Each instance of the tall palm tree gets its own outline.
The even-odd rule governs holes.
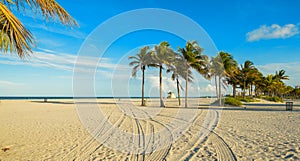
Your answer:
[[[282,95],[284,92],[285,87],[286,87],[283,82],[283,80],[289,80],[289,76],[285,75],[285,70],[281,69],[283,70],[279,70],[278,72],[276,71],[273,80],[274,78],[275,83],[277,87],[275,90],[275,94],[278,96],[282,96]]]
[[[177,97],[179,106],[181,106],[181,102],[180,89],[183,90],[183,89],[179,81],[179,78],[182,77],[184,79],[186,79],[186,72],[188,72],[188,79],[187,81],[191,82],[192,80],[193,79],[191,70],[187,69],[187,65],[186,65],[184,57],[178,54],[174,54],[175,58],[168,66],[167,73],[172,72],[172,74],[171,76],[172,80],[176,81],[177,93]]]
[[[213,76],[214,77],[215,85],[217,99],[219,99],[219,93],[218,86],[219,88],[218,81],[218,76],[222,74],[219,73],[223,72],[223,63],[222,65],[220,57],[216,56],[218,57],[212,57],[211,60],[210,72],[211,76]]]
[[[263,87],[265,86],[264,81],[264,77],[262,73],[256,68],[255,68],[252,78],[252,84],[254,85],[255,89],[254,94],[255,92],[255,96],[259,96],[257,95],[262,92]]]
[[[235,79],[237,78],[234,78],[236,73],[237,73],[238,67],[237,69],[238,64],[236,60],[234,59],[232,55],[226,52],[221,51],[218,55],[221,59],[223,66],[223,72],[220,73],[219,78],[219,92],[220,106],[221,104],[222,94],[221,87],[221,83],[222,81],[225,87],[226,85],[227,87],[228,83],[226,78],[230,78]]]
[[[269,96],[274,96],[275,92],[274,93],[276,86],[275,80],[274,77],[275,79],[274,75],[270,74],[268,74],[265,78],[265,86],[266,84],[265,89],[267,91]]]
[[[139,69],[140,70],[142,71],[142,99],[141,106],[145,106],[144,93],[144,83],[146,66],[149,66],[151,62],[151,52],[149,52],[149,46],[144,46],[146,47],[141,48],[139,52],[139,53],[136,54],[136,56],[131,56],[128,58],[132,60],[133,61],[128,64],[131,66],[133,66],[132,72],[132,76],[135,77]]]
[[[237,63],[234,59],[232,55],[226,52],[221,51],[218,54],[214,59],[214,56],[211,60],[211,64],[210,73],[215,77],[216,89],[217,98],[219,99],[219,105],[221,105],[222,95],[222,88],[224,88],[228,85],[228,81],[227,81],[229,78],[234,79],[237,69]],[[218,77],[218,81],[217,79]]]
[[[153,64],[154,63],[156,67],[159,67],[159,83],[160,103],[160,107],[165,107],[165,105],[163,101],[162,90],[162,76],[163,66],[166,65],[170,65],[168,64],[172,61],[174,52],[170,47],[169,43],[165,41],[162,41],[158,46],[154,46],[154,60]]]
[[[209,72],[209,61],[207,56],[202,54],[203,49],[202,49],[196,41],[192,41],[192,42],[189,41],[185,44],[187,45],[183,48],[180,48],[178,49],[181,54],[182,52],[183,57],[186,59],[186,63],[187,69],[188,70],[191,68],[195,69],[196,71],[207,79],[211,78],[210,77]],[[186,79],[185,98],[185,107],[188,107],[188,84],[189,76],[188,72],[186,72],[186,76],[185,81]]]
[[[241,80],[242,84],[241,85],[243,92],[243,97],[245,97],[246,91],[249,87],[250,82],[251,78],[251,74],[252,76],[254,69],[255,71],[255,67],[253,63],[254,62],[252,62],[248,60],[247,61],[246,60],[242,66],[241,64],[241,70],[240,68],[241,76]]]
[[[221,105],[222,97],[222,88],[226,88],[226,87],[229,83],[228,79],[229,80],[232,82],[236,80],[237,63],[236,61],[231,54],[222,51],[218,53],[219,54],[215,57],[212,57],[211,62],[210,72],[213,77],[214,75],[215,80],[216,92],[217,97],[219,101],[219,105]]]
[[[228,84],[232,86],[232,89],[233,97],[236,97],[236,90],[240,84],[241,76],[241,72],[239,71],[241,71],[237,65],[235,69],[234,69],[230,75],[231,76],[228,76],[226,81],[227,81]]]
[[[19,20],[11,11],[10,9],[15,8],[20,12],[25,11],[25,8],[28,7],[35,13],[39,13],[48,20],[50,18],[54,18],[52,19],[58,18],[61,23],[65,25],[72,26],[78,26],[75,20],[67,13],[65,9],[60,6],[55,0],[2,0],[0,3],[0,27],[1,31],[0,36],[1,40],[0,48],[5,52],[16,52],[20,58],[23,58],[33,51],[31,49],[35,44],[33,36],[31,33]]]

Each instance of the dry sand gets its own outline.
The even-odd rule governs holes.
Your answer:
[[[283,160],[300,160],[300,119],[299,106],[295,107],[295,112],[285,111],[285,107],[278,104],[266,105],[270,102],[263,102],[246,105],[246,108],[226,107],[226,109],[210,108],[211,99],[201,99],[199,104],[198,99],[190,103],[191,108],[185,109],[177,108],[176,100],[168,100],[166,104],[169,108],[158,108],[158,100],[148,100],[148,107],[134,107],[129,100],[112,100],[99,99],[99,108],[112,126],[107,126],[100,123],[94,133],[98,141],[91,136],[78,117],[76,106],[72,100],[51,100],[46,103],[41,101],[19,100],[3,100],[0,104],[0,160],[4,161],[17,160],[165,160]],[[87,100],[80,102],[88,107],[96,105]],[[139,100],[130,100],[135,105],[139,105]],[[187,125],[183,133],[180,125]],[[122,135],[118,135],[116,129],[120,130]],[[201,104],[200,109],[194,108]]]

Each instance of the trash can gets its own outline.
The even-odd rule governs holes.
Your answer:
[[[293,102],[286,102],[286,110],[288,111],[292,111],[293,109]]]

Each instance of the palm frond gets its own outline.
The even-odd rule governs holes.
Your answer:
[[[129,66],[131,66],[141,63],[138,61],[133,61],[129,63]]]
[[[10,44],[11,44],[10,38],[9,37],[6,33],[0,32],[0,48],[3,49],[8,49]]]
[[[3,1],[9,2],[7,1],[12,1],[20,11],[21,11],[21,8],[25,8],[26,3],[33,11],[40,11],[43,16],[48,20],[51,18],[55,20],[57,17],[63,25],[72,26],[79,26],[77,23],[69,14],[63,7],[54,0],[5,0]]]
[[[5,51],[6,53],[9,49],[11,52],[15,50],[19,56],[19,57],[24,58],[30,52],[32,52],[31,47],[34,43],[33,37],[29,30],[26,29],[23,25],[14,15],[4,4],[0,2],[0,20],[1,36],[3,39],[3,36],[6,37],[5,45],[3,47],[3,41],[2,44],[1,49]],[[5,36],[9,36],[9,41],[7,41],[7,37]]]
[[[132,72],[132,77],[136,77],[137,72],[139,67],[141,66],[139,65],[137,65],[133,67]]]

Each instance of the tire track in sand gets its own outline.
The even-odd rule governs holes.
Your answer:
[[[140,160],[144,161],[145,159],[145,134],[142,126],[138,118],[137,117],[136,113],[133,109],[129,107],[130,111],[132,115],[132,118],[131,118],[133,130],[132,137],[132,150],[134,150],[133,154],[131,155],[131,159],[129,160]]]
[[[214,110],[208,110],[209,114],[210,115],[206,116],[205,122],[201,125],[202,129],[199,134],[199,138],[198,140],[191,149],[193,151],[189,151],[191,152],[185,154],[180,160],[188,161],[198,155],[196,155],[199,151],[204,142],[207,141],[208,137],[210,137],[214,147],[215,147],[218,159],[219,160],[224,161],[222,160],[229,161],[237,161],[236,157],[231,149],[228,145],[224,140],[223,138],[213,131],[217,125],[219,120],[219,115],[218,111]]]
[[[152,161],[165,160],[166,157],[169,153],[172,146],[173,139],[171,129],[165,125],[161,121],[157,121],[153,119],[152,118],[145,110],[138,108],[133,109],[137,112],[141,112],[145,114],[147,119],[148,118],[150,119],[146,120],[145,119],[146,125],[146,132],[145,132],[141,130],[140,130],[140,134],[138,130],[139,129],[142,129],[143,129],[138,119],[135,118],[134,121],[137,125],[136,127],[138,127],[137,132],[141,135],[142,135],[143,146],[143,153],[139,154],[136,154],[135,159],[138,160],[148,160]],[[171,144],[166,147],[162,149],[156,149],[157,144],[155,140],[155,135],[154,126],[155,124],[162,127],[162,129],[166,129],[166,130],[169,134],[168,133],[169,138],[168,138],[167,142]],[[148,137],[146,137],[145,133],[150,135],[148,139]],[[146,153],[150,151],[150,153]],[[135,114],[132,115],[136,116]],[[147,133],[147,132],[149,132],[151,133]]]
[[[48,160],[70,160],[69,158],[80,155],[78,154],[77,153],[85,148],[89,147],[95,140],[95,138],[93,137],[89,137],[85,139],[81,145],[77,144],[71,147],[70,151],[59,154],[50,158],[45,159]],[[96,128],[96,135],[100,135],[100,134],[104,129],[104,125],[106,121],[104,120],[103,120],[100,125]],[[110,111],[106,113],[107,117],[107,121],[110,118],[113,112],[113,110]]]
[[[67,155],[62,159],[65,160],[77,160],[79,157],[80,159],[79,160],[88,160],[85,158],[88,158],[96,151],[101,147],[103,146],[103,143],[105,143],[111,136],[114,132],[114,129],[122,124],[126,117],[126,115],[124,114],[111,126],[110,124],[110,126],[106,124],[108,119],[113,115],[113,110],[111,110],[111,112],[107,119],[103,120],[100,125],[99,125],[95,131],[97,133],[93,136],[90,136],[86,143],[79,147],[79,146],[75,149],[71,150],[73,151]],[[102,142],[102,144],[101,144],[97,146],[96,147],[92,145],[94,143],[98,141],[96,140],[101,140]],[[75,152],[75,154],[71,154]],[[72,158],[74,159],[69,159]]]

